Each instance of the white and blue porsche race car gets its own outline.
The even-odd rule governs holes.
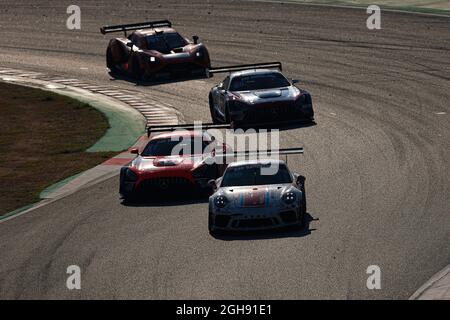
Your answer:
[[[235,162],[230,164],[221,178],[209,181],[216,191],[209,199],[209,216],[208,220],[209,232],[213,235],[216,231],[253,230],[270,229],[291,226],[301,226],[306,209],[305,178],[298,174],[290,172],[284,161],[270,159],[272,160],[259,160]],[[262,168],[279,167],[275,174],[264,174]]]

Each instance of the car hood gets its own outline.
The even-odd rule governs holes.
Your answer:
[[[256,186],[230,187],[222,187],[217,191],[216,195],[222,195],[226,197],[234,207],[245,207],[252,208],[277,206],[281,199],[282,194],[290,189],[294,189],[291,183],[287,184],[268,185]]]
[[[194,156],[172,156],[150,157],[145,157],[139,156],[131,163],[131,167],[133,167],[139,171],[146,171],[177,170],[184,170],[189,171],[195,168],[202,163],[204,159],[203,155]]]
[[[242,101],[249,104],[264,103],[268,101],[268,100],[273,101],[285,101],[287,100],[292,101],[297,99],[300,94],[300,90],[293,86],[288,87],[269,89],[262,90],[246,91],[232,92],[237,97]]]

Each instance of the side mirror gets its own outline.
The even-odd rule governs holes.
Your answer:
[[[218,189],[217,188],[217,185],[215,180],[213,179],[208,181],[208,186],[209,186],[214,190]]]
[[[292,82],[292,84],[296,84],[300,83],[300,80],[296,79],[293,79]]]
[[[133,43],[130,41],[126,43],[126,46],[132,48],[133,47]]]
[[[139,149],[135,148],[131,148],[133,149],[130,149],[130,153],[133,154],[139,155]]]
[[[301,185],[304,184],[304,183],[306,179],[305,177],[299,174],[294,174],[294,175],[296,182],[297,185]]]
[[[193,38],[194,44],[198,44],[199,37],[196,35],[195,35],[191,38]]]

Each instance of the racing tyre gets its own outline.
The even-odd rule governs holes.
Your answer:
[[[208,216],[208,230],[210,234],[210,235],[214,236],[216,235],[216,231],[214,227],[213,222],[212,214],[209,211]]]
[[[304,216],[307,212],[307,205],[306,194],[305,181],[306,179],[303,175],[302,177],[302,181],[301,190],[303,194],[302,205],[302,215]]]
[[[303,224],[307,211],[306,202],[306,198],[305,181],[307,179],[303,176],[301,176],[301,180],[302,180],[300,188],[301,191],[303,196],[300,204],[299,213],[299,220],[297,224],[297,226],[300,230],[301,229],[303,228]]]
[[[107,68],[109,68],[110,72],[114,74],[119,72],[118,71],[118,70],[114,63],[112,56],[111,48],[109,46],[107,49],[106,56],[106,60]]]
[[[141,70],[139,60],[135,57],[134,57],[132,65],[132,72],[131,70],[132,76],[133,78],[138,81],[142,80]]]
[[[211,118],[213,123],[216,124],[219,122],[216,117],[215,115],[213,99],[211,95],[209,95],[209,103]]]

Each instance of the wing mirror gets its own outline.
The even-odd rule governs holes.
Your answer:
[[[194,44],[198,44],[199,38],[197,35],[193,35],[193,38],[192,36],[194,43]]]
[[[292,82],[292,84],[296,84],[300,83],[300,80],[296,79],[293,79]]]
[[[130,153],[133,154],[139,155],[139,149],[135,148],[131,148],[133,149],[130,149]]]
[[[304,184],[304,183],[306,179],[305,177],[299,174],[295,173],[294,175],[295,179],[297,185],[301,185]]]
[[[214,190],[218,189],[217,188],[216,180],[213,179],[208,181],[208,186],[209,186]]]

